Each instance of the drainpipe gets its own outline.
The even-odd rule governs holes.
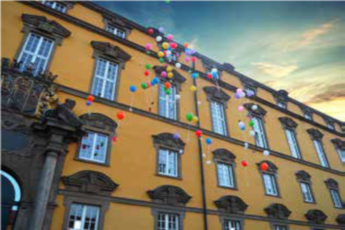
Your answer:
[[[203,214],[204,230],[208,230],[207,210],[206,196],[205,183],[205,178],[204,169],[203,158],[202,143],[200,138],[198,138],[199,156],[200,163],[201,183],[202,194],[203,210]],[[194,93],[195,107],[196,116],[199,118],[198,98],[197,91],[198,91],[197,89]],[[196,79],[193,78],[193,84],[196,88],[197,86],[197,84]],[[195,63],[193,63],[192,68],[192,73],[194,72],[195,68]],[[198,119],[197,126],[200,130],[200,124]]]

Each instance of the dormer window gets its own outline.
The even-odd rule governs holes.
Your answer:
[[[309,113],[304,113],[304,117],[309,120],[312,120],[312,115]]]
[[[282,101],[278,101],[277,103],[278,107],[285,109],[286,109],[286,103]]]
[[[122,38],[126,38],[126,32],[123,30],[111,25],[107,25],[106,30],[107,31],[113,34]]]
[[[256,90],[252,88],[248,87],[245,87],[244,90],[246,94],[246,95],[250,95],[251,96],[256,95]]]
[[[332,130],[335,130],[334,124],[330,122],[327,122],[327,127]]]
[[[103,21],[105,26],[104,28],[106,31],[111,33],[121,38],[126,39],[132,28],[132,26],[123,18],[117,15],[108,13],[104,13],[103,16]]]
[[[60,2],[55,1],[51,0],[42,0],[42,4],[60,12],[65,13],[67,9],[67,5]]]

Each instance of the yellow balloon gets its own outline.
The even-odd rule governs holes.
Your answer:
[[[193,84],[190,88],[190,89],[192,92],[196,91],[196,88]]]
[[[198,122],[198,117],[196,116],[193,117],[193,122]]]
[[[173,77],[173,73],[172,72],[168,72],[168,78],[172,78]]]
[[[164,49],[168,49],[169,47],[169,43],[165,42],[163,42],[162,46]]]
[[[172,70],[172,68],[173,67],[169,66],[165,69],[169,72],[173,71]]]
[[[160,57],[164,57],[164,52],[160,51],[158,53],[159,58]]]

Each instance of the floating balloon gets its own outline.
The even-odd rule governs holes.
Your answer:
[[[179,154],[183,154],[184,150],[182,149],[180,149],[179,152]]]
[[[249,126],[252,127],[254,126],[254,124],[253,120],[250,120],[249,122]]]
[[[117,141],[117,137],[111,137],[111,139],[114,143],[115,142]]]
[[[187,63],[190,61],[190,58],[186,57],[185,60]]]
[[[206,138],[206,140],[205,140],[207,145],[211,145],[212,143],[212,139],[210,138]]]
[[[188,42],[185,42],[184,45],[185,49],[186,48],[189,46]]]
[[[170,46],[172,49],[176,49],[177,47],[177,43],[173,42],[172,43],[171,41]]]
[[[263,153],[264,156],[269,156],[270,154],[271,153],[267,150],[264,150]]]
[[[95,98],[94,97],[93,95],[88,95],[87,100],[91,102],[93,102]]]
[[[155,31],[151,28],[149,28],[148,31],[149,34],[153,34],[154,32]]]
[[[241,105],[239,106],[238,107],[238,111],[242,112],[244,109],[245,108]]]
[[[177,62],[175,65],[176,68],[181,68],[182,67],[181,63]]]
[[[157,36],[156,39],[157,42],[161,42],[162,41],[162,37],[161,36]]]
[[[174,35],[170,34],[168,35],[167,36],[168,41],[169,40],[173,40],[173,36]]]
[[[165,89],[165,93],[168,95],[171,95],[171,89],[169,88],[170,89]]]
[[[172,70],[172,68],[173,67],[169,66],[165,69],[169,72],[173,71]]]
[[[247,161],[243,160],[241,163],[243,167],[247,167],[248,165]]]
[[[188,121],[192,121],[193,119],[193,114],[192,113],[188,113],[186,114],[186,118]]]
[[[191,49],[187,48],[185,50],[186,55],[189,56],[193,53],[192,52]]]
[[[217,73],[219,71],[215,68],[212,68],[211,71],[211,73]]]
[[[149,76],[150,72],[146,70],[144,73],[145,76]]]
[[[156,78],[153,78],[151,82],[155,83],[152,85],[158,84],[160,81],[158,77],[154,77]]]
[[[250,136],[254,137],[256,134],[254,130],[252,130],[249,132]]]
[[[202,135],[202,131],[201,130],[197,130],[195,133],[197,137],[201,137]]]
[[[199,121],[197,120],[199,120],[197,116],[193,116],[193,122],[195,122],[195,123]]]
[[[249,145],[246,141],[244,144],[244,148],[247,149],[249,148]]]
[[[240,93],[235,93],[235,97],[236,99],[240,99],[241,97]]]
[[[175,75],[171,72],[168,73],[168,78],[171,78]]]
[[[171,88],[171,83],[170,82],[166,82],[165,85],[166,90],[167,89]]]
[[[253,110],[257,110],[258,109],[258,105],[254,104],[255,105],[252,105],[251,109]]]
[[[165,54],[163,53],[165,52],[160,51],[159,50],[158,55],[161,59],[162,56],[163,58]]]
[[[194,92],[197,90],[196,86],[192,85],[191,87],[190,85],[190,89],[193,93]]]
[[[207,78],[212,79],[213,77],[211,73],[208,73],[207,76]]]
[[[210,165],[211,163],[210,159],[209,161],[208,159],[206,162],[207,165]]]
[[[117,113],[117,117],[119,120],[123,120],[125,117],[125,113],[120,111],[120,112]]]
[[[90,101],[86,101],[86,105],[89,106],[93,105],[92,104],[92,102]]]
[[[200,75],[197,73],[193,73],[192,76],[193,79],[195,79]]]
[[[132,92],[136,92],[136,88],[137,90],[136,86],[132,85],[130,87],[130,91]]]
[[[169,47],[169,43],[165,42],[163,42],[162,47],[164,49],[168,49]]]
[[[173,139],[174,138],[175,140],[179,139],[179,133],[174,133]]]
[[[239,88],[236,90],[236,93],[240,93],[239,94],[243,92],[243,89]]]
[[[146,51],[147,50],[151,50],[152,48],[153,47],[151,43],[147,43],[145,46]]]
[[[151,67],[151,65],[150,64],[146,64],[145,67],[148,71]]]
[[[247,95],[246,94],[245,92],[241,92],[240,95],[241,98],[243,98]]]
[[[175,97],[176,100],[180,100],[181,96],[178,94],[176,94]]]
[[[166,77],[167,76],[167,72],[166,71],[162,71],[160,75],[163,77]]]
[[[242,131],[245,130],[245,125],[243,121],[239,121],[238,125],[239,127]]]
[[[217,79],[218,77],[218,72],[212,72],[211,74],[213,78]]]
[[[162,58],[159,58],[159,62],[162,63],[166,62],[165,61],[164,58],[160,57]]]
[[[264,164],[263,162],[260,166],[262,171],[267,171],[269,167],[267,163],[264,162]]]
[[[197,60],[197,58],[193,56],[192,59],[191,57],[192,62],[196,62]]]
[[[148,86],[146,82],[143,82],[141,85],[142,89],[147,89]]]
[[[250,91],[246,92],[247,96],[250,97],[254,96],[256,94],[254,92]]]

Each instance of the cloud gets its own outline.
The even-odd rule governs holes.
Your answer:
[[[262,62],[253,62],[255,63],[250,63],[253,65],[264,73],[274,77],[283,77],[288,75],[298,69],[298,66],[296,65],[287,65],[285,66],[268,63]]]
[[[199,40],[199,39],[200,38],[197,37],[193,38],[191,42],[189,44],[189,48],[190,48],[200,51]]]
[[[312,104],[318,103],[329,102],[337,99],[344,98],[345,100],[345,83],[341,83],[343,84],[336,84],[325,87],[320,93],[317,93],[307,101],[304,102],[307,104],[309,104],[314,103]]]

